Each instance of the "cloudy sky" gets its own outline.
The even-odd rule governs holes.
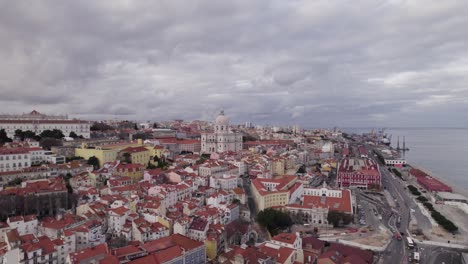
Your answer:
[[[367,0],[347,1],[276,0],[196,1],[169,0],[135,1],[126,0],[98,1],[93,0],[65,1],[61,0],[21,1],[0,0],[0,112],[27,112],[33,109],[47,113],[67,113],[74,117],[90,119],[116,118],[141,120],[198,119],[212,120],[222,107],[234,122],[250,121],[265,124],[299,124],[306,127],[415,126],[468,126],[468,1]]]

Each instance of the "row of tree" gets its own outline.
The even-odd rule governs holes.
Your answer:
[[[54,146],[62,146],[62,138],[65,136],[61,130],[57,129],[49,130],[45,130],[39,134],[29,130],[24,131],[17,129],[14,134],[14,137],[19,139],[23,141],[27,139],[31,139],[39,141],[41,147],[48,149]],[[0,131],[0,146],[8,142],[12,142],[12,139],[8,137],[6,131],[2,128]],[[77,138],[83,138],[82,136],[78,136],[75,132],[71,131],[68,137]]]
[[[454,232],[458,231],[458,227],[451,221],[448,219],[443,215],[436,210],[435,209],[431,203],[426,201],[423,204],[431,213],[432,218],[440,225],[445,229],[450,232],[454,233]]]
[[[276,235],[281,231],[292,226],[293,222],[291,218],[287,213],[277,210],[271,208],[267,208],[259,212],[257,216],[257,221],[260,225],[268,230],[272,236]]]
[[[420,193],[419,191],[416,187],[412,185],[408,185],[408,189],[412,194],[416,196],[420,196],[421,195],[421,191]]]
[[[333,227],[337,227],[339,226],[346,225],[350,224],[353,220],[353,216],[352,215],[337,211],[329,211],[327,217],[327,219],[328,223],[333,225]]]

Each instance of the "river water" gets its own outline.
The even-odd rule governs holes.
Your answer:
[[[459,190],[468,191],[468,128],[390,128],[385,131],[389,136],[392,135],[392,146],[396,148],[398,135],[400,138],[400,146],[402,147],[403,137],[405,135],[406,145],[410,150],[405,153],[405,158],[409,164],[421,167],[430,172],[436,177]],[[372,129],[356,129],[343,129],[344,131],[354,133],[370,132]]]

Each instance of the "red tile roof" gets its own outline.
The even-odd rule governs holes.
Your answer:
[[[142,250],[137,247],[133,245],[129,245],[127,246],[115,249],[112,250],[112,255],[114,255],[118,257],[119,258],[122,256],[124,256],[137,253],[140,252],[142,252]]]
[[[239,255],[243,257],[244,261],[244,263],[260,263],[260,260],[264,260],[268,258],[268,256],[264,253],[260,252],[256,247],[242,247],[234,245],[231,245],[230,248],[231,250],[227,252],[222,254],[224,257],[234,263],[235,259],[235,257]]]
[[[268,242],[266,242],[259,246],[258,245],[258,250],[263,253],[275,259],[277,263],[286,263],[286,261],[294,252],[295,251],[291,248],[284,247],[272,244]]]
[[[336,211],[348,213],[352,213],[351,195],[349,190],[342,190],[342,197],[332,197],[303,195],[303,207],[308,208],[327,208],[331,211]]]
[[[345,245],[332,242],[330,244],[329,250],[336,250],[340,252],[345,257],[350,257],[354,255],[358,256],[361,259],[366,263],[370,264],[373,263],[373,254],[371,251],[365,250],[358,248]],[[352,257],[353,259],[356,257]],[[354,262],[350,262],[352,263],[354,264]]]
[[[317,238],[312,236],[307,236],[309,237],[303,237],[302,240],[302,246],[304,250],[309,250],[320,251],[320,252],[324,249],[325,245],[325,242]]]
[[[160,263],[165,263],[170,261],[174,259],[183,255],[183,251],[180,246],[173,246],[154,253],[153,254],[155,257],[159,262]]]
[[[145,152],[149,150],[144,147],[140,146],[138,147],[128,147],[120,151],[121,152],[127,152],[132,153]]]
[[[282,233],[273,237],[272,240],[273,240],[284,243],[290,244],[294,244],[297,238],[296,234],[286,233]]]
[[[107,245],[108,244],[102,244],[95,247],[87,248],[81,250],[76,252],[70,253],[70,259],[72,264],[78,264],[82,262],[92,260],[90,259],[95,259],[99,260],[103,259],[108,255],[109,251]]]
[[[128,212],[129,212],[129,209],[124,207],[125,206],[121,206],[116,208],[111,208],[108,210],[120,216],[122,216]]]
[[[192,222],[190,229],[193,229],[199,231],[204,231],[206,228],[208,224],[208,221],[200,217],[196,217]]]
[[[162,250],[177,245],[186,251],[188,251],[200,247],[204,246],[204,243],[199,241],[193,240],[185,236],[178,234],[173,234],[173,235],[159,239],[148,242],[140,246],[145,250],[150,253]]]

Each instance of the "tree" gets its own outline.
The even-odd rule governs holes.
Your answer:
[[[17,178],[13,180],[12,180],[7,183],[8,186],[13,186],[20,185],[22,181],[22,180],[21,178]]]
[[[69,137],[74,138],[75,139],[79,137],[74,131],[71,131],[69,135]]]
[[[150,163],[152,162],[148,161],[147,169],[155,169],[158,167],[156,166]]]
[[[428,201],[429,200],[425,197],[423,196],[419,196],[418,195],[417,200],[423,203]]]
[[[24,141],[26,139],[34,139],[38,141],[40,140],[40,137],[38,136],[32,131],[31,130],[23,131],[20,129],[16,129],[15,132],[14,137],[19,139],[22,141]]]
[[[53,138],[42,138],[39,143],[40,143],[40,146],[44,148],[49,150],[54,146],[62,146],[63,144],[62,140]]]
[[[66,156],[66,161],[67,163],[70,162],[74,160],[83,160],[84,158],[80,156],[74,156],[69,158],[67,157]]]
[[[408,189],[412,194],[416,196],[420,196],[421,194],[418,189],[414,186],[412,185],[408,185]]]
[[[92,124],[90,128],[91,131],[106,131],[115,129],[113,127],[102,122],[96,122]]]
[[[24,139],[33,139],[37,141],[40,141],[41,137],[37,135],[36,134],[36,133],[30,130],[26,130],[28,131],[24,131],[23,134]]]
[[[428,210],[432,212],[433,211],[434,211],[433,205],[429,202],[424,202],[423,204]]]
[[[131,154],[127,152],[126,152],[122,154],[123,157],[123,161],[127,163],[131,163]]]
[[[240,204],[240,200],[236,198],[235,197],[232,201],[233,204]]]
[[[135,133],[137,134],[133,134],[132,137],[133,140],[137,139],[141,139],[145,140],[153,137],[152,136],[152,135],[148,133]]]
[[[290,227],[293,223],[289,215],[281,211],[271,208],[267,208],[267,209],[260,211],[257,216],[257,222],[262,226],[266,228],[273,236],[279,233],[280,231]]]
[[[93,156],[89,158],[87,163],[88,165],[92,165],[94,169],[99,169],[99,159],[97,157]]]
[[[138,127],[136,123],[134,125],[134,130],[138,130]]]
[[[16,131],[15,129],[14,137],[17,138],[18,138],[22,141],[24,141],[24,135],[22,130],[21,129],[17,129]]]
[[[48,138],[61,139],[66,136],[62,133],[62,131],[58,129],[55,129],[51,130],[45,130],[40,134],[41,138]]]
[[[8,138],[6,131],[3,129],[1,129],[0,132],[0,144],[3,144],[7,142],[12,142],[12,139],[10,138]]]
[[[329,211],[328,214],[327,219],[328,223],[334,225],[332,226],[337,227],[341,225],[346,225],[352,222],[352,216],[338,211]]]
[[[305,165],[301,165],[301,166],[296,173],[297,174],[303,174],[307,173]]]

